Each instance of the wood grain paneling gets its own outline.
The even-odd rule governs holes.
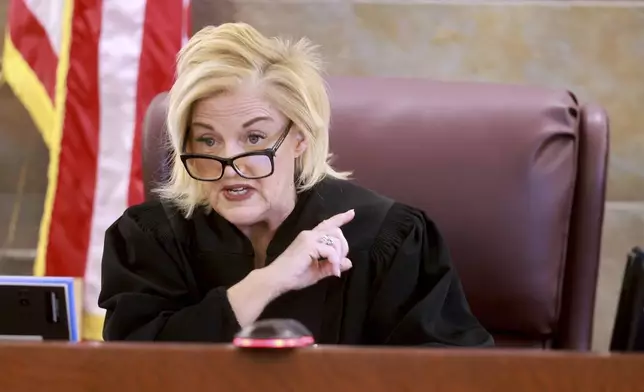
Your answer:
[[[261,391],[266,392],[283,391],[329,392],[367,390],[372,392],[425,390],[459,392],[542,391],[642,391],[641,373],[644,368],[644,356],[618,356],[530,351],[485,351],[375,348],[361,350],[349,347],[331,347],[303,349],[299,351],[247,352],[225,346],[96,344],[86,345],[8,344],[0,346],[0,391],[27,391],[45,389],[50,392],[101,391],[164,391]]]

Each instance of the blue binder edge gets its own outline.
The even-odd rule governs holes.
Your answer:
[[[0,283],[9,284],[13,283],[48,284],[55,284],[64,285],[67,293],[67,299],[66,303],[69,320],[69,325],[70,341],[75,342],[79,342],[78,322],[76,312],[76,302],[74,284],[74,278],[68,277],[49,277],[27,276],[0,276]]]

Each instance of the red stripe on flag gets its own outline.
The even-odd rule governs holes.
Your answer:
[[[181,47],[184,9],[182,0],[148,0],[146,4],[144,29],[137,87],[137,98],[135,134],[132,155],[130,182],[128,193],[128,205],[138,204],[144,201],[144,195],[142,177],[141,138],[143,121],[147,109],[153,98],[160,93],[169,90],[172,85],[174,76],[176,56]]]
[[[58,54],[56,54],[50,42],[46,31],[38,20],[24,2],[24,0],[11,0],[9,16],[9,33],[13,44],[20,53],[26,62],[32,69],[46,90],[53,103],[55,102],[55,97],[56,77],[58,62]]]
[[[85,270],[87,253],[89,244],[98,157],[99,124],[98,53],[102,12],[102,0],[75,0],[72,21],[72,36],[67,84],[67,92],[57,185],[50,227],[46,258],[46,275],[83,277]]]

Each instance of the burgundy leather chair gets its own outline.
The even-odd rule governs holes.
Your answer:
[[[473,83],[449,83],[412,79],[332,78],[329,82],[332,105],[331,146],[337,168],[353,170],[355,181],[396,199],[424,209],[438,224],[446,238],[474,313],[495,336],[499,346],[586,350],[590,348],[604,205],[609,128],[606,113],[598,105],[580,105],[574,95],[564,90],[522,86]],[[165,96],[158,96],[150,107],[145,128],[143,159],[147,190],[165,175],[163,140]]]

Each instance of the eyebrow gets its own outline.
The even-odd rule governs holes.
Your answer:
[[[245,128],[249,127],[257,122],[262,121],[272,121],[274,120],[270,117],[266,116],[259,116],[245,122],[242,126],[244,128]]]
[[[274,120],[270,117],[266,116],[259,116],[249,120],[242,124],[242,128],[247,128],[256,123],[260,121],[272,121]],[[214,131],[214,128],[210,125],[202,122],[196,121],[191,123],[192,128],[193,127],[201,127],[209,130]]]
[[[192,122],[191,125],[191,127],[201,127],[209,130],[214,131],[214,128],[210,125],[205,123],[199,122]]]

